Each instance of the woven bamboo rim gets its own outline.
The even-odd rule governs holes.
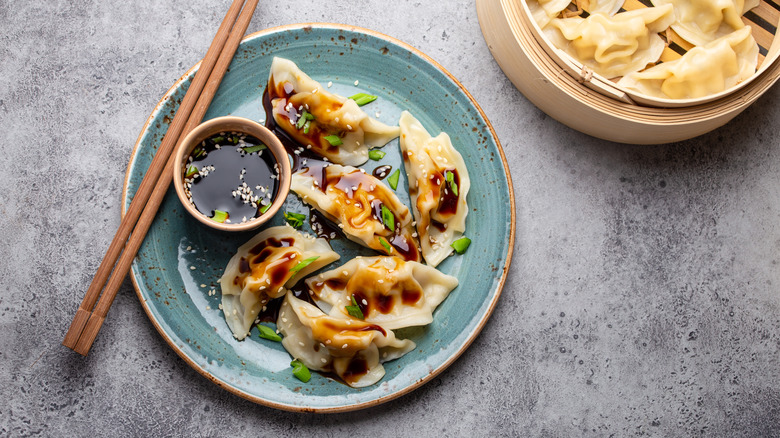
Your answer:
[[[569,73],[572,67],[562,67],[550,54],[534,33],[535,25],[529,25],[530,13],[522,0],[477,0],[477,12],[484,36],[493,55],[505,73],[520,91],[542,110],[568,126],[596,137],[619,142],[640,144],[666,143],[695,137],[725,124],[755,101],[780,78],[780,64],[777,59],[780,48],[777,38],[760,71],[742,87],[719,99],[698,105],[668,108],[644,106],[618,97],[608,88],[593,90],[603,85],[593,80],[586,86]]]

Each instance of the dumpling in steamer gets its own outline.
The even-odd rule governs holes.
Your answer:
[[[328,219],[337,224],[349,239],[385,254],[397,256],[409,261],[420,261],[420,256],[414,230],[411,224],[412,216],[408,209],[399,199],[396,194],[379,180],[362,170],[350,166],[330,165],[319,165],[302,169],[292,175],[291,189],[306,202],[318,210]]]
[[[745,27],[744,23],[741,18],[745,12],[759,5],[759,0],[651,0],[654,6],[673,5],[674,9],[675,21],[671,26],[673,30],[683,38],[692,44],[700,46]]]
[[[582,7],[590,13],[602,13],[608,15],[615,15],[623,6],[625,0],[582,0],[579,2]]]
[[[354,100],[330,93],[320,84],[312,79],[302,71],[291,60],[275,57],[272,63],[267,89],[275,124],[294,140],[304,147],[311,145],[311,150],[333,162],[357,166],[367,161],[369,148],[381,147],[399,135],[399,128],[386,125],[370,117],[362,111]]]
[[[222,292],[222,306],[226,321],[236,339],[245,339],[258,315],[270,300],[284,295],[286,288],[292,287],[297,281],[312,272],[340,258],[331,248],[325,239],[318,239],[303,234],[289,226],[277,226],[264,230],[240,247],[228,263],[222,276],[219,280]],[[301,262],[310,260],[309,264],[296,272],[292,270]]]
[[[396,257],[362,257],[353,259],[339,267],[307,279],[306,282],[315,300],[324,302],[331,306],[330,316],[341,318],[351,318],[345,306],[351,306],[353,296],[366,322],[378,324],[387,329],[396,329],[430,324],[433,320],[433,311],[459,283],[455,277],[444,274],[432,267],[415,262],[406,262]]]
[[[416,347],[412,340],[398,340],[393,332],[380,326],[355,319],[342,319],[329,316],[317,307],[295,297],[288,291],[280,308],[277,327],[283,336],[282,344],[289,354],[302,362],[310,369],[328,372],[334,372],[352,387],[363,387],[371,385],[379,381],[386,374],[382,363],[402,356]]]
[[[645,68],[647,64],[658,61],[665,47],[665,43],[658,33],[665,30],[674,20],[672,5],[659,6],[661,7],[644,8],[617,14],[611,17],[601,13],[594,13],[585,18],[576,17],[551,20],[548,26],[544,28],[544,33],[553,44],[597,73],[607,78],[615,78]]]
[[[528,0],[527,4],[531,12],[534,19],[541,29],[542,28],[547,25],[551,19],[559,15],[571,2],[571,0]]]
[[[759,48],[748,26],[703,46],[695,47],[678,59],[657,65],[644,71],[633,73],[622,78],[617,85],[638,93],[653,97],[677,99],[699,98],[727,90],[755,73],[758,59]]]
[[[416,118],[404,110],[399,123],[401,129],[400,146],[409,183],[409,191],[423,256],[427,264],[435,267],[454,250],[450,245],[464,234],[468,207],[466,200],[470,187],[470,180],[465,163],[461,155],[453,146],[449,136],[443,132],[433,138]]]

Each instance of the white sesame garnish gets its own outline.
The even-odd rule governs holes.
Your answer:
[[[192,270],[196,270],[197,269],[196,266],[191,266],[190,269]]]
[[[355,86],[359,85],[359,80],[356,80],[354,83]]]
[[[329,81],[327,85],[328,88],[332,87],[333,83],[332,81]]]

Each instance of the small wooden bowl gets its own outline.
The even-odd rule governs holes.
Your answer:
[[[716,95],[682,101],[649,98],[627,92],[613,82],[595,74],[582,78],[583,66],[549,43],[532,17],[525,0],[476,0],[477,12],[484,37],[494,57],[506,75],[523,94],[545,113],[572,128],[596,137],[617,142],[636,144],[659,144],[685,140],[713,130],[728,122],[756,100],[780,78],[780,37],[758,26],[752,29],[762,51],[760,68],[753,76],[734,87]],[[779,13],[762,0],[753,14],[758,22],[778,23]]]
[[[183,206],[195,219],[212,228],[224,231],[246,231],[254,229],[264,224],[278,212],[284,203],[289,192],[291,180],[291,168],[289,158],[283,146],[277,137],[270,131],[259,123],[240,117],[226,116],[212,119],[194,128],[177,147],[174,153],[175,159],[173,177],[175,190]],[[221,223],[212,219],[198,210],[188,198],[185,192],[183,182],[189,156],[195,147],[208,138],[221,132],[238,132],[253,136],[265,144],[279,166],[279,188],[270,208],[260,216],[242,223]]]

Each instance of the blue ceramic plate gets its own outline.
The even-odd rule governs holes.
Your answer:
[[[140,300],[155,327],[176,352],[196,370],[228,391],[262,404],[286,410],[327,412],[346,411],[375,405],[408,393],[445,369],[467,348],[486,322],[498,300],[511,260],[514,226],[514,200],[504,154],[487,119],[469,93],[439,65],[420,52],[401,42],[369,30],[330,24],[307,24],[268,29],[245,38],[204,119],[230,114],[264,121],[261,99],[273,56],[289,58],[321,84],[333,83],[329,91],[348,96],[360,91],[380,96],[378,100],[363,107],[367,113],[395,126],[402,109],[411,111],[433,135],[446,131],[468,165],[472,186],[468,196],[469,212],[466,234],[473,242],[466,254],[451,256],[438,266],[442,272],[456,276],[461,283],[434,313],[434,322],[425,328],[405,329],[399,336],[412,338],[418,347],[402,358],[385,364],[386,375],[378,384],[358,390],[316,373],[305,385],[291,374],[290,357],[279,344],[259,338],[255,328],[246,340],[235,341],[218,307],[221,299],[217,282],[234,251],[255,233],[229,234],[208,229],[189,216],[171,188],[133,265],[131,275]],[[138,140],[127,170],[123,205],[126,209],[197,69],[196,65],[169,90],[150,116]],[[397,194],[410,205],[397,138],[382,149],[388,154],[380,161],[370,161],[362,167],[368,171],[386,163],[403,170]],[[370,255],[371,251],[344,240],[332,240],[332,247],[342,255],[342,263],[359,254]],[[308,209],[291,193],[283,210],[308,213]],[[282,218],[277,216],[268,226],[282,224]],[[303,231],[311,231],[307,222]]]

